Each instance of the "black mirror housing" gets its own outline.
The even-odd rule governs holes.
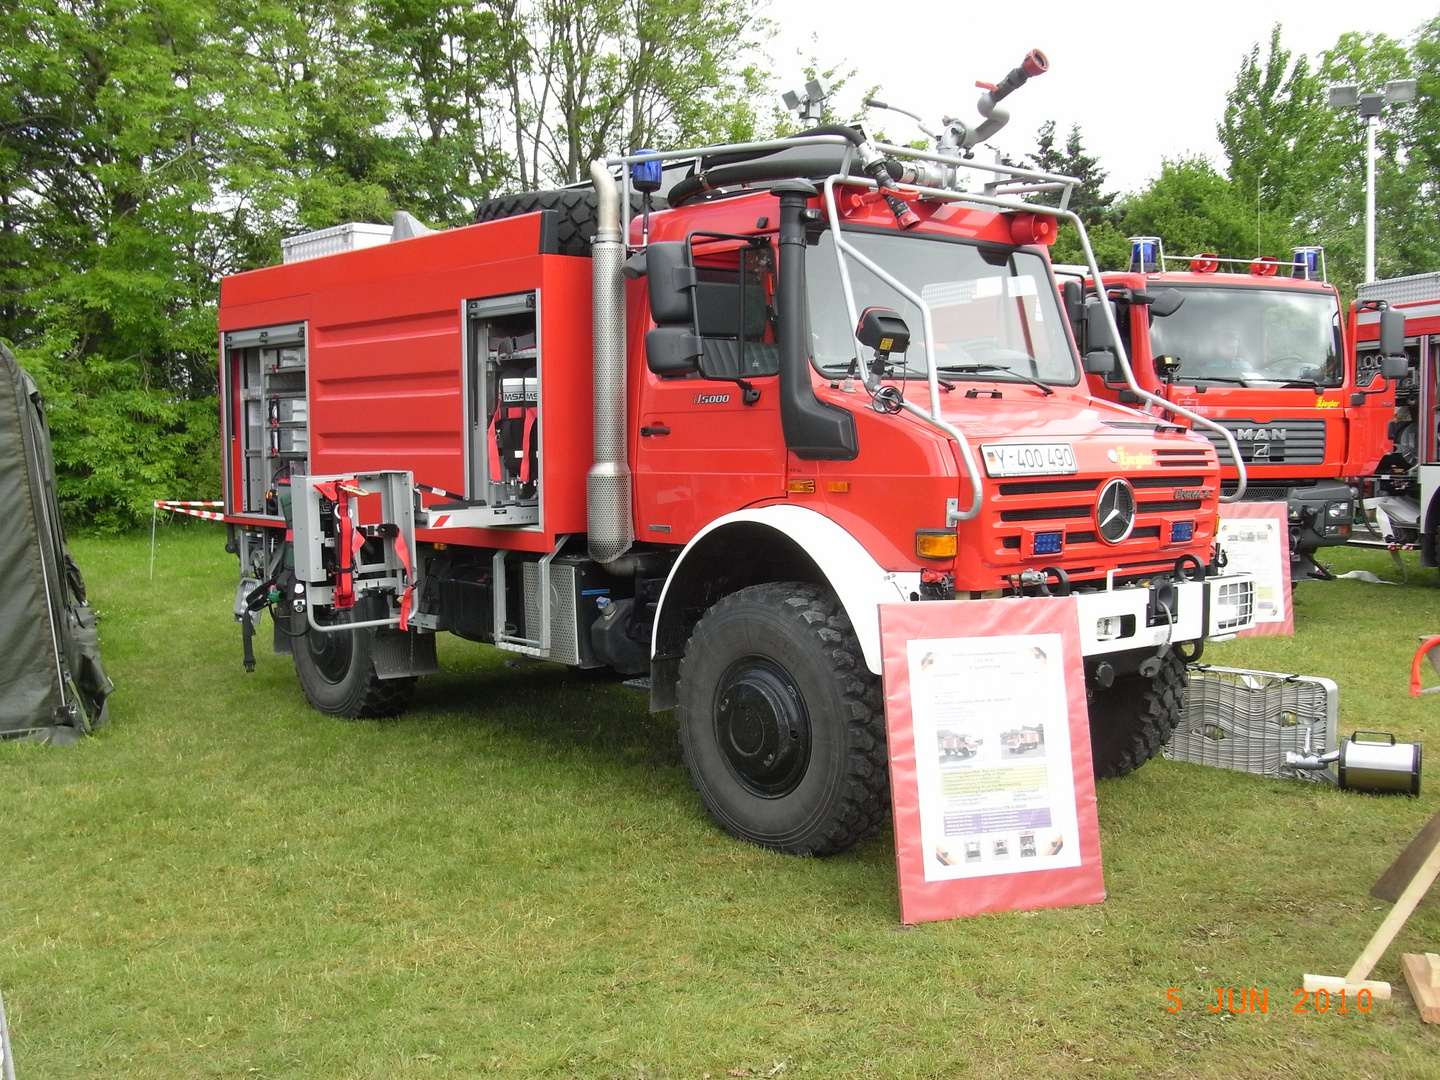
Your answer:
[[[862,312],[856,332],[856,338],[862,345],[886,354],[894,352],[904,353],[909,349],[910,333],[904,319],[892,309],[873,307]]]
[[[647,365],[652,373],[666,377],[676,377],[690,374],[699,370],[699,363],[703,348],[700,340],[688,326],[662,326],[650,330],[646,336],[646,349]]]
[[[646,251],[646,268],[649,300],[652,316],[658,325],[691,324],[694,318],[694,291],[697,276],[690,258],[689,243],[682,241],[651,242]]]
[[[1102,306],[1109,302],[1098,297],[1088,297],[1085,304],[1085,346],[1087,353],[1098,351],[1114,351],[1116,344]]]
[[[1408,358],[1403,355],[1381,355],[1381,372],[1383,379],[1396,380],[1402,378],[1408,373],[1409,367]]]
[[[1183,305],[1185,298],[1183,293],[1176,289],[1167,289],[1153,295],[1149,305],[1150,314],[1152,318],[1162,318],[1173,314]]]
[[[1084,357],[1084,370],[1089,374],[1097,374],[1110,376],[1116,372],[1118,364],[1115,354],[1106,350],[1093,350],[1087,352]]]
[[[1388,307],[1380,312],[1379,329],[1379,345],[1382,358],[1404,357],[1405,318],[1402,312],[1392,307]]]

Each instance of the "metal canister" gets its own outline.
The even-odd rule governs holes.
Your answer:
[[[1420,793],[1422,743],[1397,743],[1392,733],[1356,731],[1342,743],[1337,765],[1339,788],[1379,793],[1402,793],[1416,796]]]

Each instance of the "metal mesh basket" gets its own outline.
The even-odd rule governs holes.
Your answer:
[[[1182,718],[1165,749],[1167,758],[1269,776],[1314,780],[1324,779],[1319,773],[1285,766],[1285,752],[1320,754],[1337,747],[1338,689],[1332,680],[1311,676],[1195,665],[1190,668]]]

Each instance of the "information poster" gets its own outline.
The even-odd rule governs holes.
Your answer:
[[[1255,579],[1255,627],[1241,632],[1239,636],[1290,635],[1294,633],[1291,597],[1289,529],[1286,504],[1278,502],[1222,504],[1217,541],[1226,554],[1226,573],[1251,573]]]
[[[881,611],[892,788],[902,920],[907,923],[965,916],[984,912],[1099,902],[1104,895],[1075,604],[1061,598],[1019,598],[999,600],[883,605]]]

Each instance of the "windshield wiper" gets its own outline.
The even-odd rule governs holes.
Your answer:
[[[1190,381],[1189,385],[1194,385],[1200,382],[1216,382],[1243,386],[1247,387],[1251,384],[1244,378],[1234,377],[1199,375],[1190,376]]]
[[[1039,380],[1015,371],[1007,366],[998,364],[973,364],[971,365],[948,365],[937,368],[937,371],[959,374],[977,374],[985,372],[1002,372],[1018,380],[1032,385],[1042,390],[1048,397],[1056,392],[1051,386]]]

